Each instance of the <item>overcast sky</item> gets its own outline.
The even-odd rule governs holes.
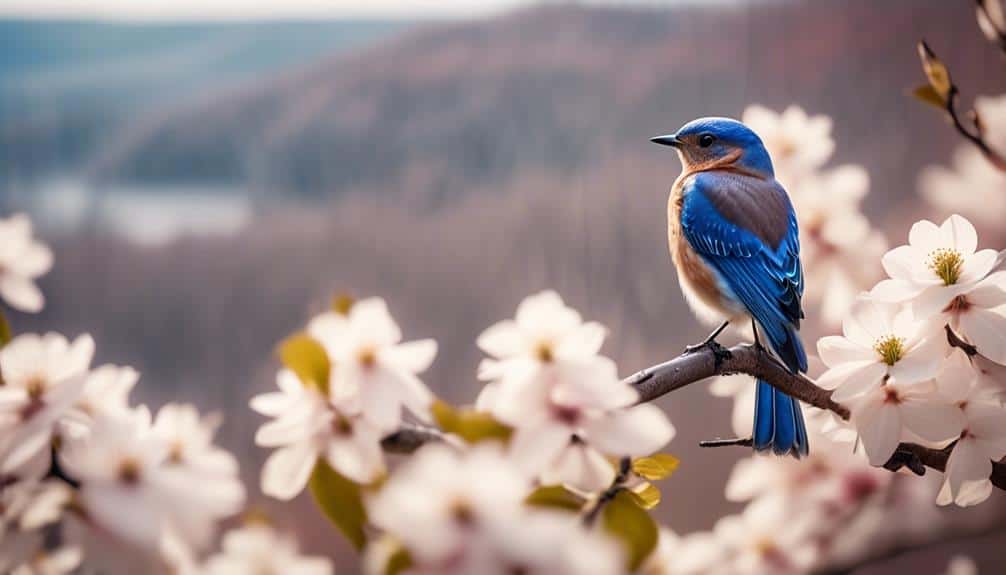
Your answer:
[[[454,17],[461,18],[484,15],[532,3],[532,0],[204,0],[0,0],[0,16],[33,17],[70,17],[136,20],[313,18],[342,18],[373,17],[377,18]],[[590,3],[621,4],[647,4],[654,5],[703,1],[699,0],[589,0]],[[714,0],[720,2],[731,0]]]

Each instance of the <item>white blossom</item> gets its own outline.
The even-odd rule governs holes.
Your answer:
[[[478,337],[477,345],[492,358],[483,360],[479,368],[479,378],[483,380],[501,380],[518,379],[543,367],[550,367],[560,370],[567,365],[577,365],[581,362],[595,358],[600,351],[606,332],[603,326],[595,322],[583,322],[579,313],[566,305],[555,291],[544,291],[524,299],[519,305],[514,319],[501,321],[487,329]]]
[[[253,573],[295,575],[331,575],[334,571],[330,560],[322,557],[308,556],[301,554],[294,539],[276,532],[273,528],[261,523],[254,523],[228,532],[223,538],[221,552],[208,559],[203,570],[203,575],[244,575]]]
[[[210,479],[237,475],[238,465],[236,458],[232,454],[213,443],[216,432],[222,422],[222,417],[215,413],[202,417],[194,405],[169,403],[159,408],[153,423],[152,434],[168,446],[166,465],[179,467],[192,474],[195,481],[201,482],[204,476]]]
[[[423,447],[414,457],[394,474],[368,505],[370,519],[401,543],[410,553],[415,565],[409,572],[427,574],[472,573],[505,575],[516,571],[572,574],[613,574],[622,572],[622,557],[618,545],[599,533],[584,530],[577,516],[531,508],[523,504],[531,484],[508,460],[499,446],[482,444],[465,453],[460,453],[447,446],[434,444]]]
[[[52,266],[53,258],[51,250],[45,245],[33,239],[31,221],[23,214],[16,214],[8,218],[0,220],[0,298],[16,309],[25,312],[40,312],[44,305],[44,296],[33,281],[48,272]]]
[[[262,490],[268,495],[284,500],[291,499],[303,490],[319,458],[323,458],[334,469],[348,478],[359,483],[368,483],[378,478],[385,470],[383,455],[380,444],[382,433],[359,411],[340,408],[337,401],[325,396],[317,388],[304,386],[294,373],[288,370],[281,370],[276,377],[280,391],[260,395],[252,399],[251,406],[256,412],[275,418],[261,427],[255,437],[256,445],[279,448],[268,458],[262,472]]]
[[[818,518],[813,509],[808,509],[799,514],[795,514],[771,499],[760,499],[747,506],[740,515],[722,517],[715,525],[714,532],[721,545],[727,550],[722,558],[721,572],[733,575],[797,575],[807,572],[818,558],[818,549],[808,541],[816,525]]]
[[[817,379],[818,385],[827,389],[835,389],[834,400],[841,402],[878,388],[886,378],[895,378],[903,385],[930,380],[938,373],[941,363],[942,340],[926,331],[924,322],[915,321],[911,313],[899,305],[860,298],[843,321],[843,336],[827,336],[818,341],[819,357],[829,369]]]
[[[846,165],[824,172],[815,173],[803,179],[798,187],[789,191],[800,225],[801,255],[807,287],[803,299],[805,306],[820,304],[819,316],[828,325],[838,325],[862,291],[872,286],[883,275],[879,260],[888,247],[882,233],[874,229],[860,210],[860,205],[868,190],[869,178],[862,166]]]
[[[872,467],[863,455],[855,450],[853,442],[839,439],[825,433],[826,424],[830,419],[825,412],[805,410],[807,432],[813,448],[808,456],[799,460],[791,458],[772,458],[755,455],[738,461],[731,473],[726,486],[726,498],[732,501],[750,501],[764,496],[797,501],[797,507],[809,504],[848,507],[864,498],[886,489],[892,476],[889,472]]]
[[[952,502],[960,506],[969,506],[982,502],[990,496],[993,488],[990,479],[993,467],[992,461],[997,461],[1006,456],[1006,410],[997,398],[991,397],[978,381],[979,376],[962,350],[955,350],[947,361],[945,368],[937,380],[940,392],[959,410],[962,421],[959,438],[952,451],[945,468],[945,481],[937,499],[938,504],[945,505]]]
[[[510,446],[512,456],[520,469],[547,482],[558,481],[580,491],[591,492],[605,487],[615,475],[611,466],[604,461],[605,456],[648,455],[671,440],[675,431],[664,414],[652,405],[633,405],[638,399],[638,393],[619,379],[614,362],[598,354],[606,331],[600,324],[582,321],[580,314],[565,305],[555,292],[547,291],[526,298],[518,307],[515,319],[502,321],[487,329],[478,339],[479,346],[492,357],[482,361],[479,377],[493,380],[479,398],[478,406],[515,429]]]
[[[150,412],[143,406],[132,412],[96,418],[87,436],[70,439],[60,452],[60,462],[67,473],[81,483],[78,499],[89,523],[99,527],[99,531],[127,544],[155,553],[159,551],[166,531],[171,529],[194,547],[205,545],[214,534],[216,522],[237,512],[244,501],[244,491],[234,469],[231,474],[195,472],[171,461],[173,446],[152,429]]]
[[[955,213],[939,226],[927,220],[919,221],[911,227],[908,244],[898,247],[885,254],[882,263],[891,279],[881,281],[871,292],[871,296],[886,302],[909,302],[916,319],[927,319],[947,308],[958,296],[969,293],[996,265],[999,253],[992,249],[977,250],[977,233],[969,221]]]
[[[831,135],[832,121],[828,116],[822,115],[809,116],[801,106],[791,105],[780,114],[759,105],[753,105],[744,110],[742,121],[760,136],[773,162],[777,179],[789,189],[796,187],[801,177],[822,167],[834,153],[835,143]]]
[[[402,335],[399,327],[391,316],[383,299],[369,298],[355,303],[344,316],[336,312],[328,312],[313,319],[308,325],[307,332],[322,344],[330,357],[332,367],[329,384],[331,401],[343,409],[362,412],[364,418],[384,434],[394,431],[400,426],[403,406],[421,419],[429,420],[429,410],[434,396],[416,375],[430,368],[437,351],[435,340],[425,339],[402,343]]]
[[[962,421],[957,409],[937,395],[935,382],[903,384],[895,378],[891,378],[881,385],[870,389],[850,403],[851,419],[859,434],[865,451],[871,463],[878,466],[883,465],[895,451],[900,441],[904,438],[906,429],[928,441],[937,442],[948,441],[961,432]]]
[[[926,200],[945,214],[960,213],[972,219],[989,230],[998,230],[1006,213],[1006,173],[998,169],[977,149],[969,143],[964,143],[955,151],[951,169],[933,165],[923,170],[919,180],[920,192]],[[984,96],[975,99],[975,108],[984,127],[984,139],[995,151],[1006,152],[1006,95],[992,97]],[[997,18],[1002,16],[1001,0],[991,0],[985,4],[993,8],[992,12]],[[979,22],[989,22],[979,18]]]
[[[63,429],[72,434],[85,434],[94,416],[121,414],[129,410],[129,395],[139,379],[139,373],[133,368],[106,364],[94,369],[87,375],[81,394],[63,421]]]
[[[63,335],[49,333],[44,335],[24,334],[16,337],[0,350],[0,369],[5,383],[0,389],[0,475],[23,474],[29,467],[32,474],[48,469],[49,449],[58,421],[69,411],[80,396],[85,385],[87,372],[94,352],[94,343],[89,335],[78,336],[71,345]]]

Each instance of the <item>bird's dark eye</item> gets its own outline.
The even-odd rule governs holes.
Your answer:
[[[699,143],[700,147],[707,148],[712,145],[715,140],[714,136],[710,134],[702,134],[699,139]]]

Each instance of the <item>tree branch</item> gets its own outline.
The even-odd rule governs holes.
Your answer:
[[[958,100],[960,92],[958,86],[951,81],[950,75],[945,66],[937,57],[925,40],[921,40],[918,46],[924,67],[937,65],[945,74],[945,91],[935,96],[943,101],[941,103],[931,102],[937,106],[941,105],[957,132],[965,139],[977,148],[988,161],[999,170],[1006,172],[1006,157],[991,147],[985,139],[984,132],[984,124],[977,111],[973,110],[968,114],[971,127],[966,126],[957,109]],[[933,82],[932,75],[929,82]]]
[[[443,440],[444,436],[443,432],[436,428],[413,424],[404,424],[399,430],[384,437],[380,443],[385,452],[400,454],[411,454],[417,450],[426,443]]]
[[[849,419],[849,409],[831,399],[831,391],[820,388],[804,375],[792,373],[762,348],[752,344],[740,344],[727,349],[710,345],[691,351],[666,362],[643,370],[622,381],[635,388],[640,393],[640,402],[647,402],[678,389],[710,377],[743,373],[763,380],[789,395],[815,407],[833,412],[843,419]]]
[[[671,392],[714,376],[738,374],[746,374],[766,382],[787,394],[809,405],[832,412],[844,420],[850,417],[849,408],[830,399],[833,392],[819,387],[805,375],[792,373],[762,347],[750,344],[740,344],[727,349],[713,342],[697,346],[668,361],[642,370],[621,381],[639,391],[639,403],[649,402]],[[944,473],[954,443],[940,450],[912,443],[901,443],[884,467],[892,472],[905,468],[923,476],[927,467]],[[382,448],[391,453],[412,453],[426,442],[443,440],[444,433],[434,428],[411,424],[382,439]],[[993,462],[992,484],[1006,491],[1006,462]],[[702,447],[751,446],[750,439],[729,439],[701,442]],[[971,356],[976,352],[975,348],[961,339],[947,326],[947,337],[952,346],[959,347]]]

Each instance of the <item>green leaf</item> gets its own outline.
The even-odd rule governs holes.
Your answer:
[[[681,462],[675,457],[668,454],[656,454],[652,456],[636,459],[632,463],[632,471],[643,478],[651,481],[662,480],[669,476],[676,470]]]
[[[436,400],[431,408],[432,414],[439,427],[446,433],[456,434],[469,443],[477,443],[484,440],[508,440],[512,433],[512,429],[496,420],[488,413],[478,412],[471,409],[456,409],[444,401]]]
[[[657,506],[661,500],[661,493],[659,489],[651,483],[645,482],[630,489],[629,492],[638,506],[645,510],[651,509]]]
[[[10,326],[5,316],[0,309],[0,348],[3,348],[12,338],[12,334]]]
[[[297,333],[284,340],[279,344],[277,352],[283,365],[295,373],[304,385],[316,388],[327,396],[331,366],[326,351],[320,343],[305,333]]]
[[[911,94],[917,99],[925,103],[933,106],[941,110],[946,110],[946,102],[935,90],[931,85],[927,84],[916,87]]]
[[[349,540],[358,550],[362,549],[367,541],[364,528],[367,518],[361,495],[361,487],[338,473],[323,460],[319,460],[315,465],[309,480],[309,488],[316,502],[326,516]]]
[[[566,510],[576,512],[581,511],[585,502],[584,498],[572,492],[560,485],[554,485],[540,487],[531,493],[525,500],[528,505],[543,507]]]
[[[621,541],[628,557],[630,571],[635,571],[656,547],[658,539],[658,529],[654,521],[649,514],[637,505],[632,494],[622,489],[615,496],[605,507],[602,514],[604,528]]]
[[[384,575],[397,575],[403,572],[413,566],[413,561],[411,555],[408,550],[403,547],[399,547],[389,558],[385,566]]]

